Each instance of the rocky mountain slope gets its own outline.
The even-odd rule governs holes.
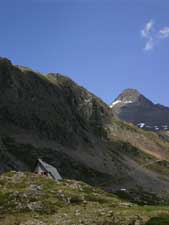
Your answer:
[[[169,144],[168,140],[158,134],[141,130],[134,126],[118,119],[112,112],[109,106],[84,88],[78,85],[67,77],[57,74],[52,73],[45,75],[35,72],[28,68],[13,65],[8,59],[0,58],[0,91],[1,89],[0,101],[0,172],[11,170],[19,170],[23,171],[32,170],[37,158],[41,158],[56,167],[62,176],[65,178],[81,180],[93,185],[102,187],[107,190],[115,192],[123,188],[142,194],[141,190],[149,192],[157,193],[159,197],[165,197],[168,193],[169,180],[168,176],[169,168]]]
[[[103,192],[102,190],[93,188],[85,183],[72,180],[64,180],[57,182],[54,181],[49,178],[36,175],[36,174],[16,172],[10,172],[0,176],[0,224],[7,225],[70,225],[74,224],[81,225],[135,225],[154,225],[153,221],[159,222],[158,225],[167,225],[169,221],[169,206],[140,206],[121,200],[114,195]]]
[[[110,106],[111,107],[113,112],[120,118],[128,122],[130,122],[139,127],[149,131],[169,131],[169,107],[167,107],[157,104],[155,104],[145,97],[135,89],[126,89],[116,98]]]

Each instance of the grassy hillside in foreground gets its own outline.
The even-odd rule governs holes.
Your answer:
[[[15,172],[10,172],[0,176],[0,224],[7,225],[73,225],[71,224],[81,225],[145,225],[143,224],[152,225],[158,224],[154,221],[159,221],[158,225],[165,225],[169,224],[169,206],[138,206],[134,204],[120,200],[119,198],[114,195],[106,193],[98,189],[96,189],[82,182],[70,180],[66,180],[55,182],[48,178],[29,173]]]

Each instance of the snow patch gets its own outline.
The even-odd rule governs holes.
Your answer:
[[[124,188],[121,188],[120,191],[124,191],[124,192],[128,190]]]
[[[134,102],[130,100],[128,101],[124,101],[125,104],[130,104]]]
[[[162,125],[162,129],[164,130],[168,130],[168,125]]]
[[[121,103],[126,104],[130,104],[134,102],[130,100],[127,101],[117,100],[113,102],[110,106],[110,108],[114,107],[116,104]]]
[[[110,106],[111,109],[114,105],[115,105],[122,102],[121,100],[116,100],[118,101],[114,101]]]
[[[140,123],[137,125],[141,128],[143,128],[145,125],[145,123]]]

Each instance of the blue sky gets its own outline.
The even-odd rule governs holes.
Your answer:
[[[24,65],[44,73],[53,72],[58,72],[68,76],[101,98],[109,104],[124,88],[136,88],[146,96],[156,103],[164,104],[169,106],[169,97],[168,93],[169,81],[169,10],[169,1],[153,0],[11,0],[1,0],[0,15],[0,56],[10,58],[14,64]]]

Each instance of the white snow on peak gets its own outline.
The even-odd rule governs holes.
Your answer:
[[[117,100],[113,102],[110,106],[111,109],[114,105],[115,105],[122,102],[121,100]]]
[[[168,125],[162,125],[162,129],[164,130],[168,130]]]
[[[143,128],[145,125],[145,123],[140,123],[137,125],[141,128]]]
[[[134,102],[130,100],[128,101],[123,102],[126,104],[130,104]]]
[[[117,100],[113,102],[110,106],[110,108],[114,107],[116,104],[121,103],[126,104],[130,104],[134,102],[130,100],[127,101]]]

